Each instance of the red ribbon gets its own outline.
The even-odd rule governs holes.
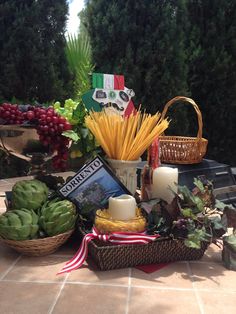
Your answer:
[[[88,252],[88,245],[90,241],[94,239],[98,239],[105,242],[110,242],[116,244],[147,244],[155,240],[160,235],[148,235],[144,233],[122,232],[118,232],[110,234],[100,234],[97,229],[93,226],[92,232],[85,235],[82,241],[81,245],[79,249],[73,258],[69,261],[66,264],[58,274],[67,273],[65,272],[70,272],[81,267],[87,258]]]

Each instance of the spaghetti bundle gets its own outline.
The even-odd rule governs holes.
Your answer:
[[[85,119],[86,126],[93,134],[109,158],[120,160],[137,160],[151,144],[155,138],[156,138],[165,131],[169,124],[168,119],[161,119],[161,114],[157,113],[154,115],[149,114],[138,111],[127,117],[122,117],[116,114],[108,114],[104,111],[100,112],[94,112],[92,111]]]

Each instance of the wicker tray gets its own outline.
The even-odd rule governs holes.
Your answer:
[[[152,243],[141,245],[115,245],[97,240],[92,240],[89,244],[89,254],[100,270],[109,270],[121,268],[132,267],[140,265],[144,265],[160,263],[164,263],[185,260],[196,260],[201,259],[209,244],[205,242],[202,243],[201,249],[194,249],[186,247],[183,240],[162,239],[164,240],[159,240]],[[79,228],[79,232],[80,236],[84,236],[85,232]]]
[[[169,107],[177,101],[182,101],[191,104],[194,108],[197,115],[198,121],[198,130],[197,137],[170,136],[163,135],[159,137],[160,143],[160,158],[162,162],[174,164],[191,164],[200,163],[206,153],[207,148],[208,140],[202,137],[202,131],[203,127],[202,116],[199,108],[195,102],[190,98],[182,96],[177,96],[169,101],[165,106],[162,114],[162,118],[164,118]]]
[[[48,255],[54,252],[63,244],[67,241],[72,234],[74,230],[70,230],[65,233],[50,237],[40,239],[19,241],[9,240],[8,240],[1,238],[0,237],[0,242],[7,246],[24,255],[31,256],[43,256]]]

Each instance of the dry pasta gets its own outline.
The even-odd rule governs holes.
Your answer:
[[[85,119],[86,126],[93,134],[109,158],[120,160],[137,160],[158,136],[162,134],[167,128],[169,124],[168,119],[161,119],[161,114],[157,113],[154,115],[143,113],[139,110],[128,117],[122,117],[117,114],[108,114],[104,111],[100,112],[95,112],[91,111],[89,115]]]
[[[142,216],[141,211],[138,207],[136,210],[136,217],[132,219],[126,221],[124,220],[113,220],[107,209],[99,210],[97,210],[95,220],[95,226],[101,233],[106,234],[114,232],[142,232],[145,230],[146,226],[146,219]]]

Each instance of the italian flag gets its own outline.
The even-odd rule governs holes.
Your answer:
[[[103,74],[101,74],[103,73],[93,73],[92,80],[92,84],[93,88],[97,88],[115,90],[124,90],[124,76],[122,75]]]

